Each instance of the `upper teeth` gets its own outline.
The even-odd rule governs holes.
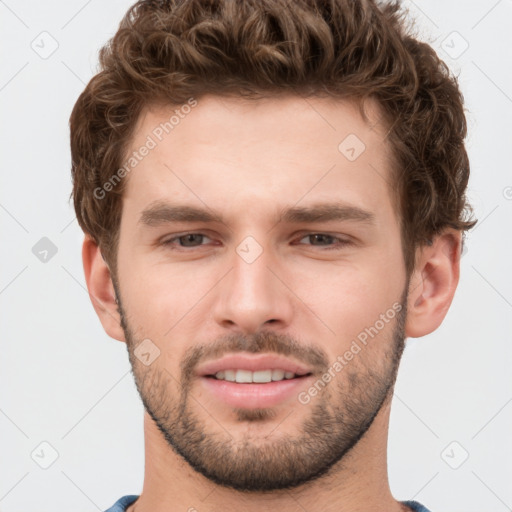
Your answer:
[[[214,375],[217,379],[240,383],[264,383],[274,381],[279,381],[285,379],[290,379],[295,377],[294,373],[279,369],[254,371],[254,372],[247,370],[237,369],[239,370],[232,369],[228,370],[220,371]]]

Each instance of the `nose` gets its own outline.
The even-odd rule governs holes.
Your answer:
[[[277,328],[284,328],[290,324],[293,310],[292,299],[293,295],[284,283],[280,265],[270,256],[269,251],[265,249],[254,261],[245,257],[244,253],[235,251],[230,260],[230,270],[219,284],[214,310],[214,318],[218,325],[229,330],[246,334],[256,332],[270,324]]]

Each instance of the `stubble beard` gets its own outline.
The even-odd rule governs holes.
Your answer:
[[[215,345],[217,351],[277,352],[283,354],[301,355],[300,360],[328,367],[327,355],[319,348],[307,348],[290,337],[270,331],[259,332],[249,336],[231,335],[208,345],[191,347],[181,362],[181,374],[176,376],[154,363],[146,368],[135,356],[134,351],[140,338],[131,330],[119,299],[118,305],[135,382],[145,408],[171,449],[178,454],[195,470],[216,484],[247,492],[263,492],[294,488],[317,479],[331,470],[342,470],[345,457],[367,431],[384,404],[391,399],[400,361],[405,345],[405,326],[407,295],[407,285],[401,299],[402,308],[395,317],[391,340],[379,336],[369,342],[318,394],[307,406],[297,401],[296,407],[302,412],[304,406],[310,409],[300,426],[294,426],[299,435],[284,434],[287,421],[294,421],[293,412],[284,418],[268,436],[255,438],[233,435],[206,412],[204,406],[196,401],[191,391],[196,382],[192,370],[205,353],[212,354],[211,347]],[[237,422],[254,424],[272,421],[276,416],[276,408],[247,409],[232,409]],[[371,343],[388,344],[384,359],[379,361],[371,360]],[[205,417],[214,428],[206,429]]]

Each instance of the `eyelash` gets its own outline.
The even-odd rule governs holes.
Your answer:
[[[328,237],[338,242],[337,244],[329,246],[318,246],[310,245],[313,247],[323,247],[323,250],[334,250],[344,248],[342,247],[353,245],[353,241],[342,239],[338,237],[324,233],[318,232],[320,233],[308,233],[303,236],[298,240],[302,240],[305,238],[319,235],[323,236]],[[199,235],[204,237],[209,238],[208,236],[202,233],[198,232],[190,232],[165,240],[161,244],[164,246],[172,246],[174,242],[178,240],[187,236],[194,235]],[[186,252],[190,249],[195,249],[204,245],[201,244],[197,246],[186,247],[188,246],[178,246],[179,248],[174,247],[173,250],[182,251]]]

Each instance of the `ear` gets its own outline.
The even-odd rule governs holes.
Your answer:
[[[106,333],[111,337],[120,341],[125,341],[124,333],[121,324],[121,320],[116,301],[115,293],[109,269],[96,242],[90,236],[86,235],[83,243],[82,252],[82,257],[85,276],[90,299]]]
[[[460,261],[462,238],[462,232],[450,228],[433,238],[432,245],[426,245],[418,248],[416,255],[416,265],[411,277],[409,285],[409,294],[407,304],[407,318],[405,328],[405,336],[415,338],[425,336],[438,328],[444,319],[453,299],[459,279]]]

